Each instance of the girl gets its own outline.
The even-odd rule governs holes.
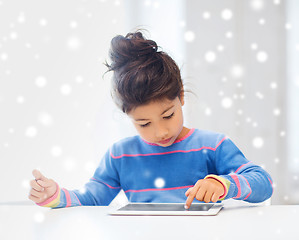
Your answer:
[[[56,182],[43,176],[37,169],[32,172],[35,179],[31,181],[31,188],[29,198],[40,206],[55,208],[85,205],[108,205],[122,188],[130,202],[185,202],[185,207],[189,208],[193,201],[215,202],[231,198],[253,202],[261,202],[271,197],[273,191],[271,177],[265,170],[246,159],[242,153],[229,138],[222,134],[198,129],[188,128],[183,125],[183,118],[182,107],[184,103],[184,91],[180,71],[174,60],[163,51],[158,51],[158,47],[155,41],[145,39],[141,31],[121,36],[117,36],[112,39],[110,52],[111,64],[106,64],[108,71],[113,71],[112,96],[119,108],[129,116],[140,136],[126,138],[116,143],[107,151],[91,179],[85,186],[83,191],[74,190],[70,191],[59,186]]]

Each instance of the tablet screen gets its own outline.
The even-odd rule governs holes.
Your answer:
[[[184,208],[184,204],[145,204],[139,203],[141,204],[129,204],[119,209],[119,211],[208,211],[213,205],[214,204],[199,204],[201,205],[195,204],[191,205],[191,207],[187,210]]]

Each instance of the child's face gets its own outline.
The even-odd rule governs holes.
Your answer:
[[[184,103],[183,97],[181,97],[181,101],[178,97],[172,101],[167,99],[160,101],[154,101],[149,103],[145,105],[142,105],[130,111],[128,115],[132,118],[133,123],[139,134],[145,141],[156,144],[160,146],[166,147],[171,145],[177,139],[181,138],[183,127],[183,118],[182,107]]]

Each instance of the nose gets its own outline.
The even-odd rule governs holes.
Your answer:
[[[155,131],[157,139],[161,140],[166,138],[168,134],[168,131],[166,127],[161,125],[156,127],[156,131]]]

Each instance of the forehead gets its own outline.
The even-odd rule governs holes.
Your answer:
[[[146,117],[148,118],[153,115],[161,115],[164,111],[173,106],[176,106],[178,103],[178,98],[177,98],[173,100],[166,99],[153,101],[152,101],[146,104],[142,105],[139,106],[133,109],[132,109],[128,115],[134,118],[139,118]]]

